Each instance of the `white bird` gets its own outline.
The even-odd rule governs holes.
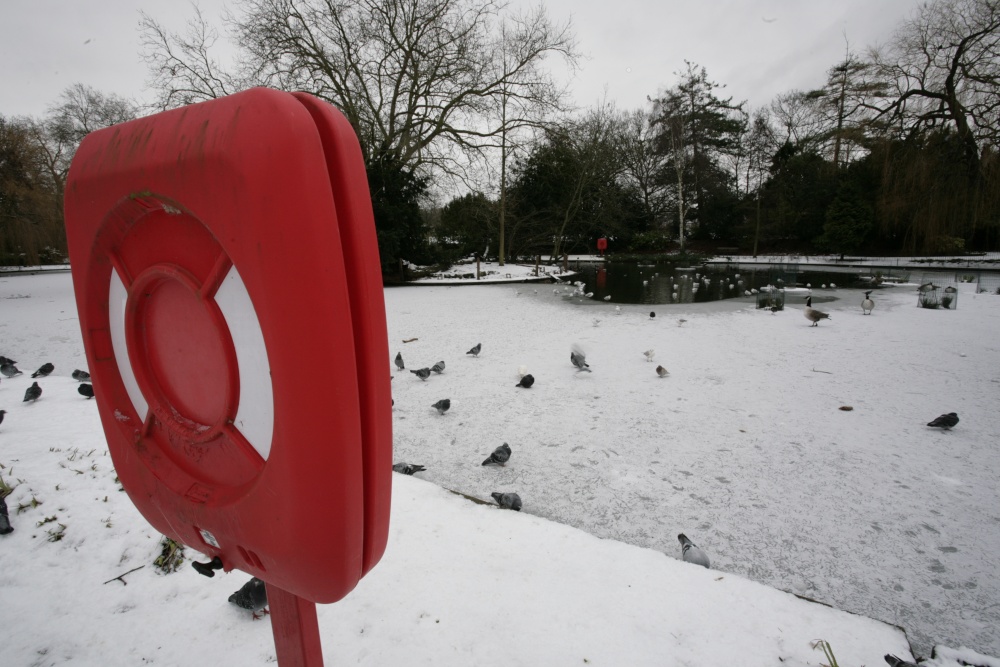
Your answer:
[[[710,560],[706,553],[689,540],[683,533],[678,535],[678,539],[682,547],[682,559],[686,562],[694,564],[701,565],[706,568],[710,568]]]
[[[831,282],[829,286],[830,286],[831,289],[835,289],[836,288],[836,284]]]
[[[611,295],[608,295],[603,298],[604,301],[610,301],[611,299]]]
[[[615,309],[615,313],[616,315],[620,315],[621,313],[621,308],[620,306],[616,306]]]
[[[648,349],[650,350],[647,350],[643,353],[647,360],[647,362],[652,362],[655,355],[655,351],[652,349]]]
[[[588,298],[592,298],[594,295],[594,293],[593,292],[589,292],[584,295]]]
[[[678,326],[683,326],[683,325],[687,320],[682,318],[678,320]]]
[[[519,365],[517,370],[517,374],[519,378],[523,378],[524,376],[528,374],[528,369],[526,365]]]

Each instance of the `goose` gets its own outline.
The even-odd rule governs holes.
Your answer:
[[[870,314],[874,307],[874,301],[870,297],[871,291],[866,291],[864,300],[863,300],[861,305],[863,310],[863,314],[868,315]]]
[[[811,305],[811,296],[807,297],[806,306],[804,313],[805,317],[813,323],[811,326],[818,326],[819,320],[830,318],[829,314],[812,308]]]

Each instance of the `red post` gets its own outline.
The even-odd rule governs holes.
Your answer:
[[[266,584],[267,597],[279,667],[323,667],[322,650],[315,604],[277,587]]]

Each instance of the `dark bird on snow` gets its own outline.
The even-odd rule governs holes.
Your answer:
[[[526,374],[519,381],[516,386],[524,388],[530,388],[533,384],[535,380],[532,374]]]
[[[682,559],[686,562],[704,566],[706,568],[710,568],[710,563],[709,558],[704,551],[693,543],[682,533],[677,536],[682,548]]]
[[[585,353],[578,347],[574,345],[571,351],[571,362],[578,370],[578,372],[583,371],[591,372],[589,366],[586,362]]]
[[[42,393],[42,389],[37,382],[34,382],[31,387],[28,387],[25,392],[23,402],[32,401],[36,401],[40,397]]]
[[[89,373],[85,371],[77,369],[72,372],[71,377],[75,380],[82,382],[90,380],[91,377]]]
[[[54,365],[51,363],[45,363],[37,370],[32,374],[31,378],[43,377],[47,376],[54,371]]]
[[[265,582],[253,576],[250,580],[228,598],[228,601],[243,609],[249,610],[255,612],[253,617],[257,619],[256,612],[264,609],[268,603]]]
[[[650,319],[652,319],[656,317],[656,315],[654,311],[651,311],[649,315]]]
[[[470,354],[477,358],[482,346],[481,343],[477,343],[474,347],[469,350],[466,354]]]
[[[6,415],[6,410],[0,410],[0,424],[2,424],[4,417],[5,413]]]
[[[81,383],[78,387],[78,393],[88,399],[94,398],[94,392],[92,384],[86,383]]]
[[[666,376],[670,373],[661,365],[657,365],[656,372],[658,376],[662,378]]]
[[[509,493],[493,492],[491,495],[501,508],[521,511],[522,503],[520,496],[516,493]]]
[[[0,535],[5,535],[13,532],[13,528],[10,523],[9,520],[8,510],[5,499],[1,494],[0,496]]]
[[[450,399],[446,398],[438,401],[431,406],[434,408],[442,415],[449,410],[451,404]]]
[[[818,326],[819,320],[830,318],[829,314],[812,308],[811,303],[811,296],[807,297],[806,306],[804,313],[805,317],[813,323],[811,326]]]
[[[869,315],[875,306],[874,301],[870,297],[871,291],[865,291],[865,297],[862,302],[861,306],[863,310],[863,315]]]
[[[884,655],[884,660],[892,667],[921,667],[915,663],[901,659],[896,656],[889,654]]]
[[[395,364],[398,370],[404,370],[405,368],[404,364],[403,359],[400,352],[397,352],[395,359]]]
[[[511,455],[511,447],[506,443],[504,443],[495,449],[487,459],[483,461],[482,466],[493,465],[504,465],[509,459]]]
[[[771,306],[769,309],[772,314],[772,315],[779,311],[781,309],[777,306]]]
[[[22,374],[22,373],[13,363],[9,363],[0,365],[0,374],[1,374],[9,378]]]
[[[949,430],[960,422],[957,413],[951,412],[953,413],[942,414],[926,425],[930,427],[942,428],[946,430]]]
[[[430,369],[425,367],[417,370],[411,370],[411,374],[412,373],[418,376],[421,380],[425,381],[429,377],[431,372]]]
[[[445,361],[440,361],[436,363],[431,367],[432,371],[438,374],[442,373],[445,368]]]
[[[19,362],[17,362],[9,358],[2,355],[0,355],[0,365],[14,365]]]
[[[397,463],[392,466],[393,471],[406,475],[412,475],[416,473],[425,471],[426,469],[423,465],[403,463]]]

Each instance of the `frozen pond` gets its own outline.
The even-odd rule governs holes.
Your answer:
[[[519,492],[525,511],[678,557],[677,533],[684,532],[710,553],[714,567],[904,627],[918,655],[929,656],[933,642],[1000,655],[1000,496],[996,406],[1000,364],[1000,297],[963,293],[957,311],[917,309],[915,286],[878,290],[874,315],[862,316],[860,290],[816,291],[832,318],[813,329],[802,315],[801,293],[776,315],[755,309],[752,298],[661,307],[653,320],[647,305],[621,306],[554,293],[552,286],[387,289],[390,356],[401,350],[409,370],[446,360],[448,370],[423,382],[407,371],[393,372],[395,460],[424,464],[423,478],[482,499],[499,490]],[[479,466],[484,457],[505,441],[514,451],[506,468]],[[940,413],[959,412],[962,423],[949,433],[924,426]],[[568,358],[573,341],[583,346],[593,373],[576,373]],[[518,366],[524,364],[537,380],[530,390],[516,388]],[[430,404],[448,396],[452,409],[440,417]],[[484,345],[479,359],[464,355],[478,341]],[[671,374],[661,380],[652,370],[660,362]],[[646,363],[643,351],[655,348],[655,363]]]

